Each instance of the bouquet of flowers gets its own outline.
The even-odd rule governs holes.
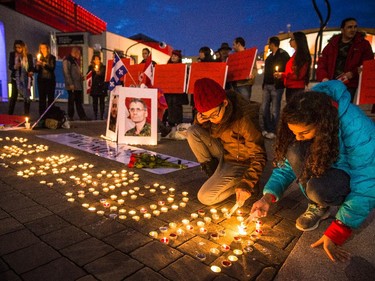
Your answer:
[[[157,155],[150,154],[150,153],[143,152],[141,153],[132,153],[128,165],[129,168],[170,168],[183,169],[187,168],[187,166],[183,164],[181,164],[181,160],[178,160],[178,163],[173,163],[169,161],[168,162],[168,158],[164,159]]]

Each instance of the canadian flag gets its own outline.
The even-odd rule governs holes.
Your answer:
[[[91,93],[92,83],[92,71],[91,71],[87,73],[86,76],[86,89],[87,89],[86,93],[89,94]]]
[[[150,54],[147,58],[144,67],[142,79],[142,84],[148,88],[150,88],[153,86],[154,78],[154,67],[152,61],[152,53],[150,53]]]

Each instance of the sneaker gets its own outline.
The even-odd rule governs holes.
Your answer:
[[[315,204],[308,204],[308,208],[307,209],[296,221],[296,228],[302,231],[310,231],[316,229],[319,225],[320,221],[325,219],[329,217],[330,213],[329,211],[329,207],[321,207]]]
[[[270,133],[268,133],[264,136],[268,139],[273,139],[277,136],[273,133],[271,131]]]

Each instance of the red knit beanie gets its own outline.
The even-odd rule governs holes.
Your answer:
[[[194,85],[194,99],[195,107],[199,113],[205,112],[210,110],[220,105],[226,98],[226,93],[222,86],[221,86],[215,81],[209,78],[197,79]]]

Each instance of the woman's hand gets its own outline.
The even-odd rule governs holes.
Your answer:
[[[282,78],[282,74],[284,73],[281,72],[274,72],[274,77],[278,79]]]
[[[330,238],[325,235],[324,234],[321,238],[311,245],[312,249],[320,245],[323,245],[323,248],[326,253],[330,259],[334,262],[339,261],[344,262],[349,260],[350,258],[350,253],[346,251],[340,247],[335,244]]]
[[[197,120],[199,123],[200,124],[201,124],[208,121],[208,119],[203,118],[201,113],[199,111],[196,115]]]
[[[255,217],[263,217],[267,216],[269,208],[270,208],[270,203],[272,202],[272,198],[270,194],[265,194],[262,198],[254,203],[251,209],[251,214],[255,213]]]

